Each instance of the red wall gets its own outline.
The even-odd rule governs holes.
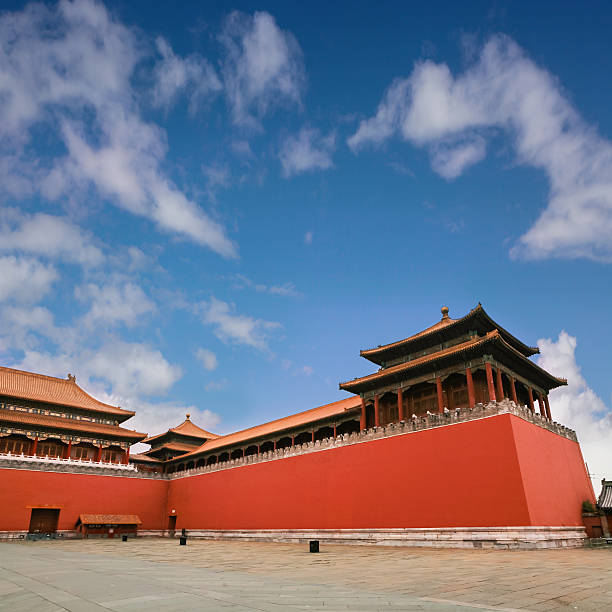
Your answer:
[[[165,529],[164,513],[168,487],[168,481],[136,478],[7,469],[1,469],[0,474],[0,531],[28,530],[31,511],[27,506],[48,506],[60,508],[58,530],[73,530],[79,515],[83,513],[102,514],[137,514],[142,522],[140,529]]]
[[[25,530],[29,526],[30,506],[60,506],[59,529],[73,529],[80,513],[137,514],[143,522],[140,529],[166,529],[169,511],[176,509],[177,529],[279,529],[509,526],[546,525],[582,525],[581,504],[584,499],[594,499],[578,444],[508,414],[293,457],[167,481],[163,480],[0,469],[0,531]]]
[[[595,503],[595,495],[589,478],[579,445],[542,428],[533,425],[521,419],[513,418],[512,423],[516,445],[528,506],[531,525],[582,525],[582,502],[587,499]]]
[[[368,528],[529,525],[529,514],[516,452],[511,417],[504,415],[275,461],[174,480],[170,486],[168,510],[176,509],[178,526],[195,529]],[[555,435],[553,443],[566,444],[566,440]]]

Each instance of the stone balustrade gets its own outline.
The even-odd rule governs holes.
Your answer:
[[[100,462],[70,458],[71,459],[45,456],[35,456],[20,454],[0,453],[0,467],[7,467],[27,469],[36,469],[52,471],[56,467],[74,468],[62,471],[75,471],[80,472],[83,470],[91,471],[108,470],[124,472],[137,472],[136,467],[131,464]]]
[[[576,442],[577,438],[574,431],[558,423],[550,421],[539,414],[531,411],[529,407],[516,405],[512,400],[505,399],[498,402],[490,402],[486,405],[478,404],[472,409],[466,408],[440,413],[432,413],[422,417],[414,417],[408,420],[349,434],[340,435],[334,438],[326,438],[322,440],[265,452],[258,455],[251,455],[205,466],[202,466],[166,475],[171,479],[211,472],[257,463],[301,455],[369,441],[459,423],[506,414],[512,414],[543,428]]]

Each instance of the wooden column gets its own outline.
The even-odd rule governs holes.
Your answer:
[[[360,431],[362,431],[366,429],[366,407],[365,400],[362,396],[361,401],[361,405],[360,426]],[[312,439],[314,443],[314,430],[312,438]]]
[[[496,401],[496,396],[495,391],[491,364],[488,362],[486,362],[485,365],[487,384],[489,396],[489,401]]]
[[[513,377],[509,377],[510,382],[511,398],[513,402],[517,405],[518,405],[517,393],[516,392],[515,381]]]
[[[375,420],[375,426],[378,427],[380,426],[380,421],[379,400],[379,396],[375,394],[374,399]]]
[[[528,397],[529,407],[534,414],[535,412],[532,388],[528,387],[527,389],[528,393]]]
[[[295,444],[295,437],[293,434],[291,437],[291,446],[293,447]],[[334,438],[335,436],[335,424],[334,426]],[[244,457],[244,452],[243,455]]]
[[[125,464],[128,465],[129,463],[130,452],[130,448],[128,447],[125,451],[124,456]]]
[[[438,404],[438,410],[441,414],[443,411],[444,406],[443,403],[443,397],[442,382],[439,376],[438,378],[437,376],[436,381],[437,396]]]
[[[467,382],[468,398],[469,407],[472,408],[474,407],[476,402],[475,400],[475,396],[473,379],[472,372],[470,366],[465,370]]]
[[[541,392],[537,392],[537,396],[539,409],[540,413],[541,416],[546,419],[547,417],[543,399]]]
[[[398,412],[398,420],[400,421],[404,421],[403,395],[403,391],[400,387],[397,392]]]
[[[32,456],[36,456],[37,452],[38,438],[36,435],[32,446],[32,452],[31,450]]]
[[[66,459],[70,459],[71,449],[72,444],[72,440],[69,440],[68,445],[67,445],[64,458]]]
[[[260,444],[257,444],[257,456],[261,455],[260,454]],[[314,438],[314,432],[312,432],[313,436]]]
[[[313,429],[311,432],[311,440],[313,444],[315,441],[315,433]]]
[[[337,426],[335,422],[333,425],[333,438],[336,438],[337,436]]]
[[[547,418],[552,421],[551,413],[550,408],[548,397],[548,396],[546,393],[544,396],[544,401],[546,410]]]
[[[98,447],[97,453],[96,462],[100,462],[101,460],[102,446],[101,443]]]
[[[273,450],[276,451],[277,446],[277,442],[275,439],[273,442]]]
[[[502,377],[502,373],[500,368],[497,368],[496,375],[496,394],[498,401],[500,401],[504,398],[504,394]]]

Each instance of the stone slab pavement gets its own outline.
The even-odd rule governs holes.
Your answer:
[[[307,544],[298,544],[189,540],[187,546],[179,546],[178,540],[137,538],[124,542],[117,540],[89,540],[0,543],[0,612],[37,612],[150,611],[232,610],[237,611],[327,610],[424,610],[434,612],[454,610],[538,611],[559,610],[612,611],[612,548],[525,551],[453,550],[334,545],[323,545],[319,554],[309,554]]]

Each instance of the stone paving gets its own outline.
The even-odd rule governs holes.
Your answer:
[[[308,544],[256,543],[191,540],[183,547],[175,540],[139,538],[124,543],[119,540],[51,541],[0,544],[0,612],[108,611],[129,612],[140,610],[154,611],[229,610],[239,611],[306,610],[424,610],[436,612],[452,610],[567,610],[612,611],[612,548],[520,551],[470,550],[438,550],[380,547],[325,545],[319,554],[308,554]]]

